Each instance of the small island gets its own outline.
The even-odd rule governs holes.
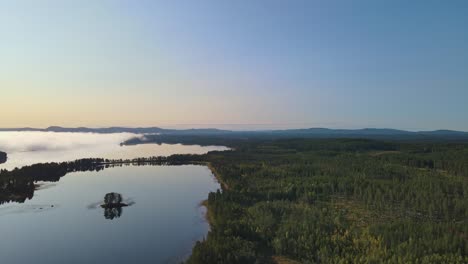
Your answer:
[[[104,216],[106,219],[113,220],[114,218],[118,218],[121,217],[123,209],[121,208],[129,206],[129,204],[123,203],[122,195],[118,193],[110,192],[112,193],[107,193],[104,198],[104,203],[100,206],[105,209],[104,210]]]
[[[112,192],[113,193],[107,193],[104,198],[104,204],[101,205],[102,208],[119,208],[128,206],[128,204],[122,203],[122,198],[121,194]]]
[[[0,164],[5,163],[7,160],[7,153],[0,151]]]

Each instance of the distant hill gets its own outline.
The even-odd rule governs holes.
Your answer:
[[[111,133],[134,133],[138,134],[149,133],[163,133],[164,131],[165,130],[157,127],[137,128],[118,127],[98,128],[76,127],[78,128],[68,128],[56,126],[52,126],[47,128],[43,131],[56,132],[74,132],[97,133],[102,133],[106,134]]]
[[[413,132],[409,131],[385,128],[343,129],[316,128],[298,129],[276,130],[246,131],[238,131],[222,130],[213,128],[203,129],[166,129],[158,127],[140,127],[136,128],[124,127],[90,128],[85,127],[69,128],[56,126],[52,126],[45,129],[31,128],[8,128],[0,129],[0,131],[33,131],[56,132],[74,132],[97,133],[121,133],[150,134],[181,135],[199,136],[203,135],[208,136],[220,136],[232,138],[255,138],[259,137],[272,138],[362,138],[377,139],[424,140],[436,139],[449,140],[468,140],[468,132],[446,130],[424,131]]]
[[[320,135],[400,135],[413,133],[411,132],[402,130],[390,129],[365,128],[363,129],[339,129],[317,128],[310,128],[306,129],[301,129],[279,130],[274,130],[270,132],[275,133],[297,134]]]
[[[124,127],[92,128],[83,127],[71,128],[56,126],[51,126],[45,129],[33,128],[0,128],[0,131],[28,131],[51,132],[68,132],[95,133],[107,134],[112,133],[124,133],[147,134],[199,134],[212,134],[230,132],[230,131],[221,130],[217,129],[187,129],[181,130],[169,129],[165,129],[157,127],[140,127],[136,128]]]
[[[270,135],[275,135],[279,137],[294,137],[317,138],[356,138],[379,139],[417,140],[461,140],[465,141],[468,140],[468,132],[446,130],[424,131],[419,131],[415,132],[402,130],[384,128],[384,129],[371,128],[357,129],[338,129],[316,128],[311,128],[307,129],[276,130],[270,131]]]

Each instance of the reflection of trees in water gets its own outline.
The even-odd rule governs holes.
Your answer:
[[[49,182],[56,182],[65,175],[70,172],[81,171],[99,171],[104,169],[103,164],[102,166],[103,159],[83,159],[72,162],[53,163],[36,164],[15,169],[10,171],[3,169],[0,170],[0,204],[12,202],[24,203],[26,199],[32,199],[36,187],[36,183],[40,181]]]
[[[19,179],[7,179],[3,180],[0,180],[0,204],[12,202],[24,203],[26,199],[30,199],[33,197],[36,186],[33,181],[29,180]]]
[[[119,160],[112,160],[99,158],[89,159],[82,159],[70,162],[64,162],[58,163],[54,162],[48,163],[43,163],[26,166],[9,171],[4,169],[0,169],[0,204],[11,202],[17,202],[22,203],[27,199],[32,199],[36,187],[35,183],[40,181],[49,182],[57,182],[62,177],[71,172],[86,171],[100,171],[106,168],[128,166],[165,165],[198,164],[197,161],[202,161],[203,157],[195,155],[175,155],[168,157],[156,157]]]
[[[123,203],[122,195],[118,193],[112,192],[111,193],[107,193],[104,198],[104,204],[101,205],[102,208],[104,208],[104,217],[111,220],[120,217],[122,214],[122,207],[125,207],[129,205],[127,203]]]
[[[105,208],[104,211],[104,215],[105,219],[107,219],[111,220],[115,218],[119,218],[122,214],[122,210],[123,211],[121,207],[116,207],[114,208]]]

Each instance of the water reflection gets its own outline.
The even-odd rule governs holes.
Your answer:
[[[39,186],[35,183],[51,182],[58,182],[64,176],[69,173],[76,172],[90,172],[94,171],[98,172],[102,170],[115,167],[130,166],[138,166],[157,165],[172,166],[194,164],[199,164],[203,163],[203,157],[194,155],[175,155],[167,157],[159,157],[139,158],[128,160],[112,160],[100,158],[94,158],[82,159],[69,162],[36,164],[29,166],[25,166],[20,169],[15,169],[11,171],[0,169],[0,204],[8,202],[16,202],[23,203],[27,199],[32,199],[34,192]]]
[[[19,202],[0,205],[0,226],[9,228],[0,228],[2,237],[9,237],[0,241],[0,249],[1,263],[36,263],[40,264],[79,263],[165,263],[169,260],[178,264],[190,253],[195,241],[203,239],[209,228],[199,208],[199,202],[207,197],[209,193],[219,188],[207,167],[194,165],[180,166],[122,166],[96,171],[74,171],[65,177],[57,177],[41,170],[31,174],[8,178],[15,179],[0,183],[0,195]],[[51,181],[60,179],[60,182],[44,183],[45,175],[51,175]],[[35,183],[33,175],[40,176],[41,181]],[[116,202],[130,206],[124,207],[115,207]],[[31,200],[25,197],[34,195]],[[42,186],[34,191],[36,185]]]
[[[122,214],[123,208],[131,205],[135,202],[125,203],[122,198],[122,195],[118,193],[113,192],[111,193],[107,193],[104,198],[104,203],[100,205],[102,206],[100,207],[104,208],[104,215],[105,219],[107,219],[111,220],[115,218],[119,218]]]
[[[9,202],[24,203],[28,199],[32,199],[36,186],[34,182],[30,179],[24,179],[26,180],[18,179],[4,179],[0,181],[0,204],[9,203]]]
[[[141,158],[130,161],[116,160],[114,164],[110,163],[106,164],[109,160],[99,159],[84,159],[71,162],[37,164],[10,171],[4,170],[0,170],[0,205],[12,202],[19,203],[23,203],[27,200],[32,199],[36,190],[49,188],[55,186],[49,182],[58,182],[64,176],[69,173],[76,172],[98,172],[109,168],[135,166],[176,166],[182,164],[190,164],[190,162],[184,161],[184,156],[169,158],[161,157],[147,158]],[[108,199],[117,199],[119,198],[109,196]]]
[[[105,167],[101,165],[95,165],[91,163],[87,164],[86,160],[78,161],[79,166],[70,169],[66,167],[66,164],[38,164],[23,168],[22,170],[14,170],[10,172],[3,170],[0,171],[0,205],[6,203],[14,202],[19,203],[23,203],[28,199],[32,199],[34,195],[35,190],[39,189],[43,186],[46,188],[51,187],[43,184],[47,182],[58,182],[60,178],[66,175],[67,173],[75,171],[95,171],[97,172],[103,170]],[[107,169],[112,166],[106,166]]]
[[[120,207],[116,208],[105,208],[104,211],[104,215],[105,219],[113,220],[115,218],[119,218],[121,216],[122,212],[122,208]]]

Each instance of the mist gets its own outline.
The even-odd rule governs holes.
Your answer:
[[[218,146],[199,146],[197,145],[187,146],[179,144],[172,145],[164,144],[147,144],[124,146],[120,146],[120,143],[134,137],[143,137],[143,135],[128,133],[100,134],[90,133],[44,132],[0,132],[0,151],[6,152],[8,156],[7,162],[0,165],[0,169],[5,169],[10,170],[24,166],[38,163],[72,161],[77,159],[88,158],[129,159],[141,157],[162,156],[167,156],[175,154],[203,154],[213,150],[226,150],[229,148]]]
[[[121,148],[119,143],[139,135],[128,133],[106,134],[82,133],[48,132],[0,132],[0,151],[6,152],[8,156],[7,162],[0,165],[0,169],[13,169],[16,167],[20,167],[37,163],[54,162],[71,161],[82,158],[87,158],[106,157],[108,153],[118,152]]]
[[[122,142],[138,135],[129,133],[104,134],[84,133],[72,133],[50,132],[0,132],[0,150],[4,151],[10,154],[18,152],[45,151],[62,151],[74,149],[74,150],[82,148],[95,147],[113,145],[118,145]]]

